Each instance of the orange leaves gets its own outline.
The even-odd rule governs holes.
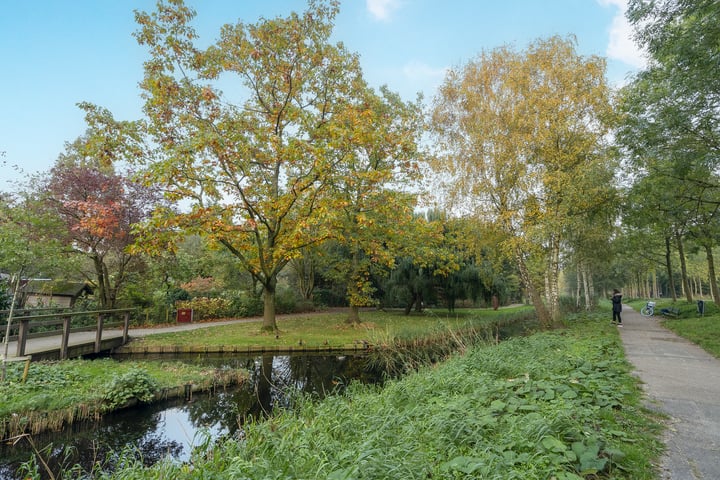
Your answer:
[[[118,228],[121,222],[122,207],[115,202],[111,202],[104,204],[93,202],[70,202],[65,202],[66,208],[73,208],[77,213],[79,220],[76,224],[72,226],[72,229],[78,232],[83,231],[92,236],[107,239],[123,237],[127,234]]]
[[[209,87],[206,86],[201,88],[201,96],[206,102],[210,102],[216,99],[217,97],[214,91]]]

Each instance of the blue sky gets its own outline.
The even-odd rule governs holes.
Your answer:
[[[0,192],[12,189],[8,183],[23,177],[13,166],[19,166],[25,175],[50,169],[67,142],[72,142],[85,131],[84,116],[75,104],[84,100],[107,108],[119,119],[135,119],[142,115],[138,86],[146,53],[134,40],[134,10],[153,11],[156,0],[4,0],[0,22],[0,57],[4,71],[0,75],[0,153]],[[422,91],[427,103],[431,100],[447,68],[461,65],[483,50],[510,43],[520,50],[534,40],[554,35],[575,35],[580,53],[608,57],[608,78],[612,84],[622,84],[628,75],[642,66],[642,59],[630,38],[630,33],[623,16],[625,0],[342,0],[340,14],[336,20],[334,39],[345,43],[349,50],[359,53],[365,77],[374,86],[386,84],[409,100]],[[221,25],[241,21],[252,24],[260,17],[270,18],[307,8],[305,0],[186,0],[197,12],[194,24],[203,41],[210,42],[216,38]]]

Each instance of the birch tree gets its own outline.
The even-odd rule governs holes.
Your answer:
[[[483,219],[507,234],[503,246],[505,253],[515,260],[524,286],[544,327],[551,327],[559,323],[559,274],[564,234],[570,221],[581,214],[585,206],[602,198],[611,185],[601,185],[591,177],[607,163],[604,151],[611,101],[605,78],[605,62],[602,58],[581,56],[576,51],[573,39],[552,38],[535,41],[523,52],[506,46],[483,52],[466,64],[448,72],[434,104],[433,125],[439,151],[434,169],[444,178],[445,193],[457,212]]]

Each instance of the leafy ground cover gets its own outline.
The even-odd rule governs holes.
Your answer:
[[[219,326],[202,330],[165,333],[134,339],[130,342],[130,347],[157,346],[252,346],[275,347],[331,347],[340,348],[361,343],[376,345],[385,345],[399,339],[409,340],[470,327],[478,328],[517,318],[532,313],[532,308],[521,306],[497,310],[485,309],[461,309],[452,314],[441,311],[426,310],[425,314],[406,316],[400,312],[372,310],[362,313],[363,322],[358,325],[344,323],[348,313],[310,314],[278,318],[278,332],[261,332],[257,323],[241,323]]]
[[[174,389],[178,389],[190,384],[200,389],[207,388],[214,383],[235,383],[247,372],[225,372],[174,362],[119,362],[108,359],[91,360],[73,360],[58,362],[31,362],[26,382],[22,382],[23,364],[9,363],[7,380],[0,383],[0,439],[26,432],[33,433],[48,429],[57,429],[78,419],[95,418],[106,412],[123,406],[130,400],[151,401],[157,396],[168,395]]]
[[[604,311],[595,316],[581,315],[570,318],[567,329],[514,338],[494,346],[477,346],[440,364],[388,383],[382,388],[354,385],[342,395],[328,397],[320,403],[302,399],[296,408],[245,428],[242,439],[228,439],[195,452],[191,462],[182,465],[169,460],[146,470],[141,461],[128,458],[125,468],[110,474],[95,472],[95,478],[137,479],[256,478],[370,479],[389,478],[425,479],[430,478],[546,479],[656,479],[652,465],[662,449],[658,437],[661,427],[641,404],[641,391],[625,359],[617,331],[608,324]]]

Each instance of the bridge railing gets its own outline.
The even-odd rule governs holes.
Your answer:
[[[123,309],[85,311],[64,311],[56,313],[17,316],[12,319],[11,332],[8,341],[17,340],[16,357],[25,357],[27,339],[61,334],[60,359],[68,359],[69,338],[71,332],[96,331],[94,353],[100,353],[104,330],[112,328],[122,328],[122,339],[123,344],[127,343],[131,311],[136,311],[135,307]],[[94,319],[88,322],[88,318]]]

